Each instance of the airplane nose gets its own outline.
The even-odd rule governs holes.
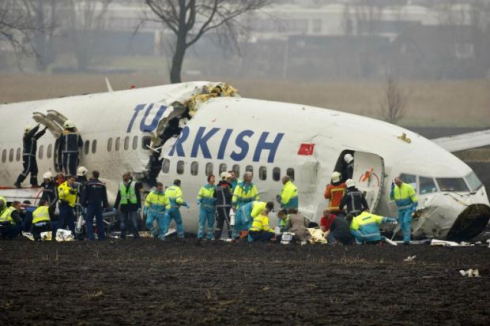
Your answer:
[[[447,240],[459,242],[460,241],[466,241],[470,240],[478,235],[485,230],[490,219],[490,207],[486,205],[482,204],[472,204],[462,211],[448,233]]]

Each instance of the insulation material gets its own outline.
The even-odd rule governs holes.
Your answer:
[[[209,84],[202,87],[202,89],[196,88],[194,95],[189,99],[183,103],[186,108],[187,106],[190,117],[193,117],[201,104],[208,101],[213,98],[222,97],[239,97],[237,89],[225,83],[219,83],[217,84]]]

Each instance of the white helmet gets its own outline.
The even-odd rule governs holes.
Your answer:
[[[88,171],[85,167],[81,166],[77,169],[77,176],[86,176],[88,172]]]
[[[30,129],[31,131],[33,127],[30,125],[26,125],[25,130],[24,129],[25,133],[26,133],[30,131]]]
[[[49,171],[43,174],[43,179],[50,179],[48,180],[52,179],[53,176],[51,172]]]
[[[67,129],[75,128],[75,126],[73,122],[69,120],[66,120],[63,125],[64,128]]]
[[[336,171],[332,174],[331,179],[331,181],[334,182],[339,182],[341,178],[341,173]]]
[[[355,187],[356,186],[355,182],[351,179],[347,179],[349,180],[346,180],[346,184],[347,188]]]
[[[353,162],[351,161],[354,159],[352,155],[350,154],[345,154],[344,157],[344,161],[347,163]]]

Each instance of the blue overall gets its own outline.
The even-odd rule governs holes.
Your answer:
[[[207,224],[207,239],[212,241],[214,234],[214,227],[215,215],[216,207],[215,209],[216,202],[216,198],[214,198],[215,186],[208,184],[201,188],[198,197],[198,202],[200,206],[199,219],[199,226],[197,235],[198,239],[203,239],[205,225]]]
[[[162,231],[163,233],[158,237],[162,240],[165,240],[165,235],[168,231],[172,219],[176,221],[177,230],[179,238],[184,238],[184,232],[181,213],[180,212],[180,206],[189,207],[187,203],[183,201],[182,196],[182,192],[180,188],[174,185],[170,187],[166,190],[166,194],[169,201],[169,203],[166,207],[166,211],[164,217],[164,226]]]
[[[164,192],[160,193],[155,190],[150,194],[147,197],[145,204],[144,213],[147,217],[145,222],[147,227],[151,232],[152,236],[156,238],[156,237],[163,238],[165,234],[163,232],[164,228],[165,210],[166,201],[158,198],[165,196]],[[155,229],[154,223],[155,219],[157,221],[159,230]]]

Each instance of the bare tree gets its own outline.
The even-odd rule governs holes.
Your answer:
[[[77,67],[79,71],[84,71],[88,69],[93,59],[98,40],[96,32],[101,31],[105,25],[105,17],[112,0],[69,0],[70,22],[72,35],[72,39],[74,43],[75,54],[77,61]]]
[[[408,94],[403,90],[398,81],[395,77],[390,74],[386,76],[385,88],[384,86],[384,95],[380,102],[380,108],[379,112],[382,119],[390,123],[395,124],[402,119],[405,115],[408,103]]]
[[[145,4],[151,9],[156,18],[145,17],[144,21],[157,21],[161,23],[174,34],[175,40],[170,71],[170,81],[173,83],[181,82],[181,73],[183,64],[187,49],[194,45],[206,33],[214,30],[223,37],[235,42],[240,31],[240,23],[237,18],[245,13],[261,9],[271,4],[272,0],[145,0]]]
[[[33,20],[28,9],[23,2],[14,0],[2,0],[0,3],[0,37],[9,44],[15,56],[20,67],[22,57],[33,54],[34,52],[31,43],[32,35],[36,32],[42,32],[44,27],[36,24]]]

